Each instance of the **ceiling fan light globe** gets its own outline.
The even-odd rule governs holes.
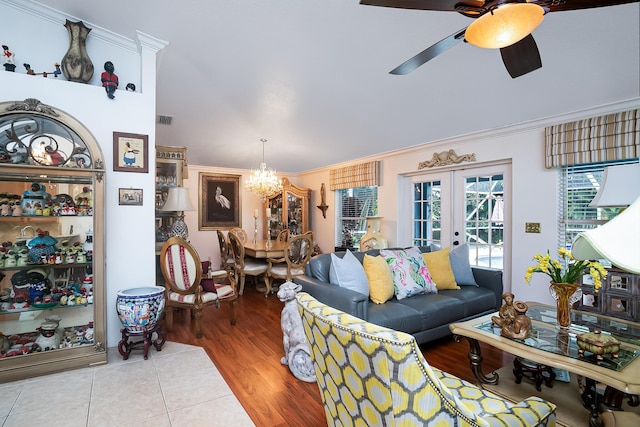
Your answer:
[[[545,10],[539,5],[528,3],[510,3],[499,7],[485,14],[477,19],[466,29],[465,38],[468,42],[478,47],[494,49],[509,46],[521,40],[532,32],[544,19]]]

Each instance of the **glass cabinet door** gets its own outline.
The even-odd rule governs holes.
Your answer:
[[[268,208],[267,213],[268,228],[270,235],[271,239],[276,239],[278,234],[284,229],[283,212],[283,196],[281,192],[276,195],[267,201]]]
[[[63,370],[106,363],[106,341],[104,286],[104,165],[98,143],[83,126],[65,113],[31,98],[21,102],[0,102],[0,158],[3,163],[0,172],[0,301],[0,383]]]
[[[265,239],[268,235],[274,240],[281,230],[288,229],[291,235],[295,235],[304,233],[310,230],[309,211],[310,196],[311,190],[297,186],[289,182],[288,178],[282,178],[282,183],[283,187],[282,191],[267,198],[265,203],[267,210],[265,225]]]
[[[288,227],[291,235],[297,235],[302,233],[302,224],[303,226],[302,218],[302,214],[303,198],[291,193],[287,193],[287,201]]]

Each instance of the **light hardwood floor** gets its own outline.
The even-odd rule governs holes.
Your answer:
[[[284,305],[274,293],[266,298],[252,284],[246,284],[244,295],[240,297],[237,309],[238,320],[235,326],[230,325],[230,314],[228,305],[224,304],[218,309],[211,307],[205,311],[203,322],[204,337],[198,339],[193,335],[189,316],[176,314],[174,318],[174,331],[168,334],[169,340],[203,347],[214,363],[239,401],[257,426],[327,426],[317,384],[303,382],[295,378],[286,366],[280,365],[280,359],[284,354],[279,316]],[[430,364],[471,382],[475,382],[468,363],[468,346],[467,342],[456,343],[450,336],[436,342],[422,346],[423,353]],[[494,370],[513,362],[513,356],[483,345],[482,350],[485,370]]]

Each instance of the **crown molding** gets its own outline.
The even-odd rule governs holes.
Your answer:
[[[297,173],[301,176],[327,170],[338,167],[342,167],[363,162],[383,159],[422,151],[427,148],[437,150],[443,147],[448,149],[465,144],[471,141],[477,141],[493,139],[500,137],[514,135],[534,131],[544,132],[545,127],[607,114],[613,114],[633,109],[640,108],[640,96],[618,102],[596,106],[563,114],[543,118],[497,128],[469,133],[423,143],[406,148],[384,152],[374,155],[347,161],[343,163],[335,164],[304,171]]]
[[[120,49],[127,50],[133,53],[139,53],[138,48],[136,43],[131,39],[127,38],[77,17],[64,13],[50,7],[34,1],[4,0],[0,0],[0,3],[21,11],[24,13],[31,15],[35,18],[55,24],[63,26],[67,19],[71,21],[83,21],[85,25],[91,29],[91,36],[101,41],[115,46]]]

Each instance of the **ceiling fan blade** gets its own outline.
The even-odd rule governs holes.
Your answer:
[[[466,27],[434,44],[403,63],[391,71],[390,74],[399,75],[405,75],[413,71],[422,65],[464,40],[464,36],[466,29]]]
[[[479,7],[484,5],[484,0],[361,0],[360,4],[365,5],[406,9],[427,10],[450,11],[456,11],[456,5],[461,3],[467,5]]]
[[[617,5],[637,2],[640,0],[566,0],[562,1],[546,0],[533,0],[531,2],[546,8],[551,12],[565,11],[612,6]]]
[[[512,78],[516,78],[542,67],[541,59],[537,45],[532,35],[530,34],[515,44],[500,49],[501,55],[505,66]]]

